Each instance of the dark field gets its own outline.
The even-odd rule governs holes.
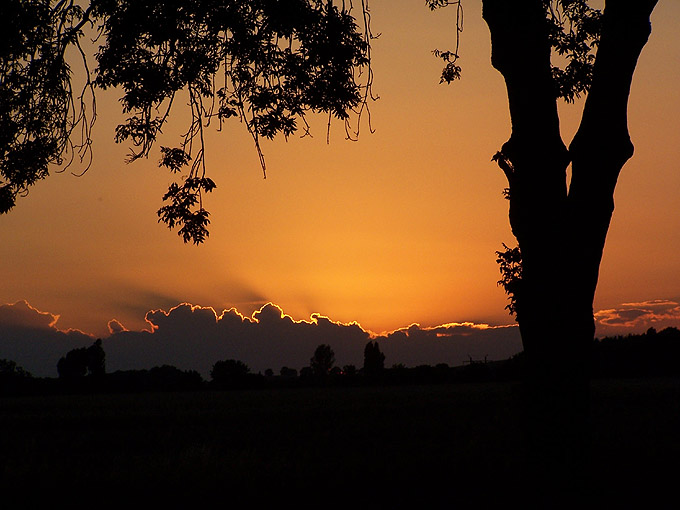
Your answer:
[[[484,383],[411,386],[289,389],[245,391],[38,396],[0,398],[1,485],[4,502],[14,498],[26,504],[38,499],[72,504],[81,499],[93,507],[117,503],[135,507],[144,501],[190,503],[187,508],[228,507],[243,501],[258,508],[258,502],[291,503],[296,508],[325,507],[411,507],[414,501],[417,508],[486,508],[493,502],[531,501],[531,480],[526,479],[521,407],[521,385],[512,383]],[[650,496],[671,495],[667,508],[678,508],[677,487],[680,481],[680,379],[595,380],[592,393],[593,485],[605,508],[624,508]],[[658,503],[646,508],[665,507]],[[216,497],[220,504],[209,503]]]

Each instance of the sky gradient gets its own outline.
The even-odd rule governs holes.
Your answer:
[[[147,160],[124,164],[127,147],[113,143],[114,128],[121,120],[115,91],[99,94],[93,165],[83,177],[58,172],[36,185],[11,213],[0,217],[0,304],[29,303],[32,310],[60,317],[46,328],[76,329],[94,337],[108,337],[111,319],[115,332],[149,330],[147,311],[162,310],[164,314],[183,302],[211,308],[217,316],[234,307],[246,318],[272,302],[296,321],[308,321],[317,313],[343,325],[357,321],[363,331],[378,334],[417,324],[426,329],[449,323],[512,325],[493,252],[514,243],[508,224],[504,176],[490,159],[511,134],[503,78],[490,66],[490,44],[479,1],[464,1],[465,17],[460,50],[463,79],[449,86],[438,84],[441,65],[431,50],[452,48],[455,25],[455,9],[430,12],[422,2],[371,1],[373,31],[382,35],[373,43],[374,91],[381,98],[370,105],[373,133],[363,123],[359,142],[345,141],[343,125],[334,123],[327,145],[325,117],[309,117],[313,136],[261,144],[269,167],[264,181],[255,149],[244,126],[233,120],[220,132],[208,129],[206,162],[218,188],[206,199],[211,214],[210,237],[202,246],[188,245],[157,221],[156,212],[172,175],[157,167],[158,150]],[[639,62],[630,99],[629,126],[636,153],[622,171],[615,196],[616,207],[605,250],[595,304],[599,335],[643,330],[650,326],[680,325],[680,216],[678,212],[680,135],[676,122],[680,114],[680,36],[676,27],[680,3],[661,0],[652,17],[653,32]],[[560,106],[564,139],[567,145],[577,127],[582,103]],[[172,145],[185,128],[186,116],[179,109],[159,144]],[[0,358],[12,356],[0,346]]]

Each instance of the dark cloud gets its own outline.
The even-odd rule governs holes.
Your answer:
[[[337,365],[355,364],[359,368],[363,362],[363,350],[368,340],[377,340],[386,356],[387,365],[402,363],[408,366],[443,363],[458,365],[471,358],[505,359],[522,350],[517,327],[496,327],[467,323],[456,323],[427,328],[414,325],[395,331],[378,335],[364,329],[357,323],[341,323],[319,314],[312,314],[308,320],[295,320],[274,304],[267,303],[249,317],[232,308],[218,313],[212,308],[182,303],[167,310],[153,310],[146,313],[147,330],[129,331],[116,319],[109,321],[110,336],[103,340],[108,371],[149,368],[167,363],[184,370],[198,370],[205,378],[216,361],[230,358],[241,360],[256,372],[271,368],[277,373],[282,366],[299,369],[307,365],[316,347],[322,343],[332,345]],[[4,316],[0,308],[1,327],[18,322],[9,345],[4,334],[0,340],[3,357],[14,360],[35,375],[55,376],[57,360],[73,347],[92,344],[93,338],[78,332],[77,339],[74,332],[62,332],[55,327],[57,316],[35,310],[25,303]],[[36,330],[35,324],[41,324],[41,329]]]
[[[36,376],[57,376],[56,366],[58,361],[66,352],[75,348],[91,345],[94,340],[93,337],[77,330],[61,330],[57,328],[58,315],[40,311],[30,305],[25,300],[12,304],[0,305],[0,358],[12,360]]]
[[[485,324],[463,323],[453,323],[434,327],[423,328],[416,324],[390,333],[377,338],[388,360],[395,360],[389,363],[402,362],[409,365],[446,363],[455,367],[470,359],[479,360],[486,358],[493,360],[507,359],[522,350],[518,328],[514,326],[490,326]]]
[[[33,329],[49,329],[53,327],[59,319],[59,315],[39,311],[29,305],[27,301],[23,300],[12,304],[0,305],[0,324],[9,327],[23,327]]]
[[[644,330],[650,327],[664,327],[680,325],[680,304],[672,300],[652,300],[643,302],[625,303],[616,308],[601,310],[595,313],[595,317],[599,333],[608,334],[617,334]]]
[[[112,334],[119,333],[123,331],[127,331],[127,327],[126,329],[118,320],[114,319],[113,319],[108,322],[108,329],[110,334]]]

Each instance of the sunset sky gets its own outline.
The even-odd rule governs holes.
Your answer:
[[[479,0],[466,0],[461,52],[462,80],[449,86],[438,84],[442,63],[432,55],[433,48],[450,49],[454,43],[455,9],[430,12],[421,1],[371,1],[373,32],[382,34],[373,43],[374,91],[381,99],[370,104],[374,134],[363,124],[359,142],[346,141],[342,124],[333,124],[329,145],[326,141],[326,118],[310,116],[313,138],[279,140],[262,145],[268,169],[265,181],[253,143],[243,125],[233,120],[220,132],[209,128],[206,160],[217,188],[205,201],[211,214],[210,237],[202,246],[185,245],[176,233],[157,223],[156,211],[173,176],[157,167],[158,151],[147,160],[124,164],[128,146],[113,143],[114,128],[121,121],[116,91],[99,94],[93,165],[83,177],[58,172],[34,186],[9,214],[0,216],[0,305],[26,301],[36,310],[60,316],[50,327],[77,329],[95,337],[108,337],[110,328],[137,331],[151,327],[144,317],[151,310],[169,310],[182,302],[213,308],[218,314],[233,307],[247,317],[270,301],[296,320],[308,320],[314,312],[343,323],[357,321],[366,332],[387,332],[417,323],[424,329],[455,322],[496,325],[511,324],[494,254],[505,243],[515,245],[507,221],[507,202],[502,195],[506,178],[490,159],[511,134],[503,78],[490,66],[490,43]],[[645,330],[648,326],[680,325],[680,171],[680,88],[679,1],[661,0],[652,17],[653,32],[637,68],[630,100],[629,125],[636,153],[622,171],[616,193],[616,208],[605,251],[595,303],[599,333]],[[563,136],[567,145],[576,130],[582,103],[560,106]],[[185,128],[180,110],[160,143],[171,146]]]

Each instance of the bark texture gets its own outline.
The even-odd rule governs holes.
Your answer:
[[[492,46],[491,64],[502,74],[506,84],[512,129],[511,137],[502,147],[498,160],[509,181],[510,224],[522,254],[522,274],[521,293],[517,298],[517,317],[528,364],[527,383],[527,434],[533,455],[534,476],[539,477],[546,494],[577,494],[588,487],[588,444],[589,362],[594,333],[593,302],[604,245],[614,207],[614,191],[620,170],[634,152],[627,128],[627,106],[633,74],[641,51],[651,32],[650,15],[658,0],[606,0],[601,37],[593,72],[593,82],[587,97],[579,130],[567,150],[560,134],[556,92],[552,80],[550,60],[551,49],[543,0],[483,0],[483,17],[489,27]],[[567,168],[572,163],[572,179],[567,188]]]

